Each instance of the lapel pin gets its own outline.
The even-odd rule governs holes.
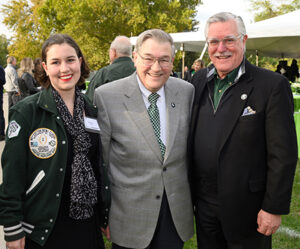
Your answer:
[[[242,94],[241,97],[242,100],[246,100],[247,98],[247,94]]]
[[[171,104],[172,108],[175,108],[175,103],[172,102]]]

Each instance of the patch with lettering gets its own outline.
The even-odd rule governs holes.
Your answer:
[[[32,153],[38,158],[43,159],[47,159],[51,157],[56,153],[57,147],[57,137],[55,133],[51,130],[47,128],[41,128],[37,129],[30,135],[29,140],[29,146]]]
[[[9,124],[8,130],[7,133],[8,138],[18,137],[16,136],[18,136],[21,129],[21,126],[14,120],[12,120]]]

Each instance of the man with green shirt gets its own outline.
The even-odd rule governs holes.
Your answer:
[[[111,64],[97,71],[97,72],[93,77],[90,82],[86,94],[92,102],[93,101],[94,93],[95,89],[100,86],[106,83],[114,81],[119,79],[124,78],[132,74],[135,70],[133,62],[131,58],[132,56],[132,46],[128,37],[124,36],[117,36],[111,44],[109,52],[110,62]]]
[[[208,47],[208,53],[212,63],[208,68],[200,70],[193,77],[192,83],[195,87],[195,95],[193,108],[188,152],[191,186],[196,217],[198,249],[271,249],[271,235],[275,233],[281,224],[281,215],[288,214],[289,210],[294,173],[297,161],[297,144],[293,114],[293,100],[288,80],[279,74],[251,65],[244,57],[247,36],[245,26],[241,17],[227,12],[222,12],[214,15],[207,20],[205,34]]]
[[[238,67],[231,72],[224,78],[223,79],[219,77],[217,72],[214,73],[215,78],[214,95],[214,108],[217,109],[218,105],[223,94],[226,90],[227,88],[231,86],[235,79],[238,73]]]

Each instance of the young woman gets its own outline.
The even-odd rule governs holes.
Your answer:
[[[18,103],[10,110],[9,123],[6,135],[6,143],[2,156],[3,182],[0,188],[0,222],[4,227],[4,232],[7,248],[12,249],[64,249],[68,248],[77,249],[94,249],[104,248],[100,227],[106,228],[110,201],[110,191],[108,185],[106,171],[101,159],[102,151],[98,124],[96,120],[97,110],[79,90],[79,86],[84,83],[84,79],[88,76],[89,70],[80,49],[73,39],[67,35],[57,34],[50,37],[44,44],[42,48],[42,58],[44,70],[39,73],[39,80],[44,90],[37,94],[29,97]]]

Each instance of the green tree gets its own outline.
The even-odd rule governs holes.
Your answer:
[[[279,4],[275,5],[276,1],[270,0],[250,0],[251,5],[251,9],[255,14],[254,13],[254,18],[255,22],[263,20],[287,13],[295,10],[300,9],[300,0],[286,0],[282,1],[282,4],[278,5]]]
[[[9,41],[6,37],[5,35],[0,35],[0,65],[4,67],[5,67],[7,63],[6,60],[8,53],[8,47]]]
[[[31,5],[25,0],[12,0],[9,4],[5,5],[1,12],[5,15],[4,22],[9,28],[13,29],[16,35],[9,49],[19,60],[21,55],[36,57],[43,41],[51,34],[56,33],[68,33],[77,41],[86,57],[92,69],[97,69],[108,63],[108,51],[111,41],[118,35],[135,36],[147,29],[152,28],[160,28],[168,32],[178,32],[182,31],[193,30],[197,24],[195,20],[196,10],[196,5],[201,4],[201,0],[102,0],[31,0]]]
[[[41,0],[31,0],[31,4],[26,0],[12,0],[9,4],[3,5],[1,11],[5,18],[4,19],[3,23],[13,30],[15,34],[11,42],[11,44],[8,48],[9,54],[15,56],[17,59],[19,61],[25,57],[35,58],[39,56],[40,50],[41,41],[39,38],[39,26],[38,17],[36,14],[39,7],[43,1]]]

